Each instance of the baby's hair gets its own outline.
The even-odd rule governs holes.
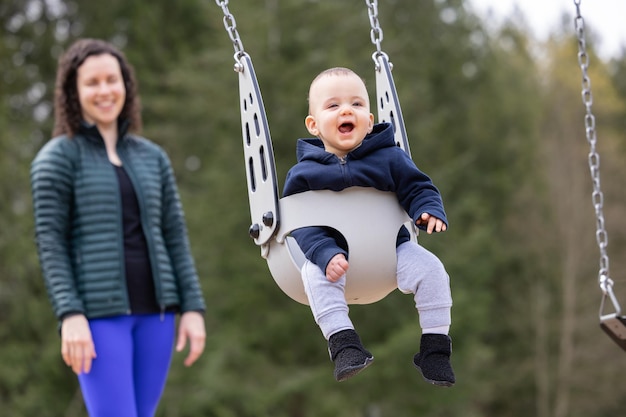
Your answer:
[[[316,82],[321,78],[326,76],[337,75],[347,76],[350,75],[354,75],[360,78],[364,85],[366,86],[365,80],[357,74],[352,70],[348,68],[342,67],[333,67],[325,70],[319,73],[313,80],[310,85],[309,92],[307,99],[307,102],[310,102],[310,95],[311,89]]]
[[[354,71],[348,68],[342,67],[334,67],[325,70],[319,73],[312,82],[313,85],[316,81],[324,76],[331,75],[353,75],[351,74],[357,75]]]

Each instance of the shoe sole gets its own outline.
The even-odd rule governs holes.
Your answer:
[[[422,375],[423,380],[433,385],[443,387],[451,387],[455,384],[454,382],[446,381],[433,380],[429,379],[424,376],[420,367],[414,363],[414,366],[419,370],[421,375]]]
[[[345,370],[341,375],[336,375],[335,378],[338,382],[344,381],[356,375],[365,369],[370,366],[374,359],[375,358],[371,357],[365,360],[364,364],[350,367]]]

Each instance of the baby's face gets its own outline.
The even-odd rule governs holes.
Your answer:
[[[339,156],[344,156],[350,151],[358,146],[372,129],[375,117],[370,113],[368,92],[363,82],[356,74],[350,73],[348,74],[330,74],[323,76],[314,82],[310,89],[309,96],[309,109],[310,113],[305,120],[305,124],[311,134],[319,137],[323,142],[326,150]]]

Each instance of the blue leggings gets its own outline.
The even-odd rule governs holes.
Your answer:
[[[162,316],[158,314],[121,316],[93,319],[89,321],[97,356],[93,362],[90,373],[78,376],[84,400],[90,417],[153,417],[164,388],[172,357],[175,329],[175,313],[169,313]]]

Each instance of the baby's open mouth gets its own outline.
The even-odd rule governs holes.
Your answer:
[[[354,128],[354,125],[351,123],[344,123],[339,126],[339,131],[342,133],[347,133],[351,132]]]

